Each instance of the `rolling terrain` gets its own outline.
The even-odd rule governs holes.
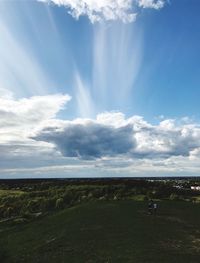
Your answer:
[[[147,202],[134,200],[118,200],[116,201],[92,201],[84,203],[50,214],[31,222],[14,224],[11,222],[2,222],[0,225],[0,262],[10,263],[15,262],[46,262],[50,263],[59,262],[75,263],[96,262],[131,262],[138,263],[142,262],[155,263],[170,263],[177,262],[194,263],[199,262],[200,252],[200,204],[183,201],[158,201],[159,208],[157,215],[148,215],[147,210]]]

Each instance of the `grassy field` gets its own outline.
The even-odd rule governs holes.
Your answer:
[[[178,262],[195,263],[199,262],[200,254],[200,205],[187,202],[175,201],[163,201],[159,203],[159,210],[157,216],[148,215],[146,209],[146,202],[130,200],[132,201],[99,201],[87,203],[52,214],[32,222],[15,225],[8,223],[0,223],[0,262],[44,262],[74,263],[111,262],[124,262],[169,263]]]
[[[6,196],[10,195],[8,196],[14,196],[12,195],[16,196],[19,195],[24,194],[24,192],[19,190],[13,191],[15,190],[4,190],[0,189],[0,197]]]

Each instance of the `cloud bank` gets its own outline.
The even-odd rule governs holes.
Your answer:
[[[91,119],[81,118],[70,120],[57,118],[58,113],[70,99],[69,95],[56,94],[45,96],[41,96],[19,99],[15,99],[12,94],[2,89],[0,101],[0,176],[22,176],[26,177],[30,175],[40,176],[79,176],[132,176],[164,174],[189,175],[199,173],[200,149],[200,124],[192,121],[188,118],[176,119],[167,119],[159,121],[156,125],[146,121],[140,116],[134,116],[127,118],[122,112],[104,112]]]
[[[129,23],[135,21],[137,14],[139,8],[152,8],[157,10],[163,8],[166,0],[100,0],[102,1],[96,0],[37,0],[46,3],[52,3],[59,6],[63,6],[68,9],[68,13],[72,15],[73,17],[77,19],[81,16],[87,16],[92,23],[102,21],[110,21],[119,20],[125,23]]]
[[[32,138],[36,140],[53,143],[64,156],[69,157],[76,157],[84,159],[93,159],[105,157],[115,157],[123,155],[124,157],[136,159],[151,159],[160,158],[166,159],[175,156],[188,156],[200,147],[200,127],[196,124],[178,123],[174,120],[166,120],[162,121],[157,125],[153,125],[147,122],[141,116],[136,116],[126,119],[124,115],[120,113],[104,113],[97,116],[96,120],[88,119],[79,119],[72,121],[65,121],[53,123],[49,126],[44,127],[40,130]]]
[[[17,99],[13,98],[12,93],[3,90],[2,95],[0,98],[0,143],[6,143],[9,141],[23,141],[28,139],[28,134],[37,126],[49,120],[54,118],[57,114],[71,98],[69,95],[56,94],[52,95],[42,96],[35,96],[28,98]]]
[[[61,110],[65,103],[69,101],[72,98],[68,95],[55,94],[57,95],[39,96],[35,96],[28,98],[19,99],[19,100],[4,96],[0,97],[0,126],[5,128],[12,127],[21,127],[30,125],[34,126],[41,122],[52,118],[56,116],[57,112]]]

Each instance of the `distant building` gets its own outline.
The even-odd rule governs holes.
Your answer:
[[[191,186],[191,190],[193,190],[200,191],[200,186]]]

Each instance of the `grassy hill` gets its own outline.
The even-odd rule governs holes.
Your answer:
[[[195,263],[199,262],[200,254],[200,205],[182,201],[163,201],[159,202],[159,210],[156,216],[147,214],[147,203],[143,201],[125,200],[123,201],[96,201],[82,204],[78,206],[65,209],[32,222],[14,225],[8,222],[0,223],[0,262],[28,262],[30,263],[35,262],[50,263],[57,262],[69,263],[116,262],[123,263],[121,262],[171,263],[176,262]]]

